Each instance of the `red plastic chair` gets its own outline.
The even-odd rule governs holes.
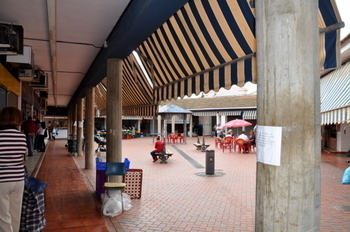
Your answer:
[[[231,153],[233,147],[233,143],[232,143],[234,139],[233,137],[227,137],[223,138],[223,139],[221,143],[221,148],[223,149],[223,153],[225,149],[229,149],[230,153]]]
[[[183,134],[178,134],[177,139],[179,142],[179,143],[183,143],[184,139],[184,134],[182,133]]]
[[[178,139],[178,135],[176,134],[171,134],[171,137],[172,143],[176,143],[177,139]]]
[[[249,153],[250,149],[250,145],[246,143],[248,142],[243,139],[238,139],[237,138],[236,143],[238,146],[238,152],[243,153]]]
[[[166,137],[167,143],[171,143],[172,141],[172,134],[168,134]]]
[[[218,137],[215,137],[215,148],[217,148],[219,146],[221,148],[222,139]]]

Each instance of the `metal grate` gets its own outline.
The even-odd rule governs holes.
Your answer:
[[[350,205],[335,205],[333,206],[336,210],[346,212],[350,212]]]

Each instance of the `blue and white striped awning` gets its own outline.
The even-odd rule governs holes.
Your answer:
[[[218,114],[220,116],[241,116],[241,111],[219,111]]]
[[[243,119],[246,120],[256,120],[257,118],[257,112],[256,110],[252,110],[250,111],[244,111],[243,114]]]
[[[193,111],[193,116],[241,116],[241,111],[201,111],[197,112]]]
[[[229,89],[234,84],[241,86],[250,81],[257,84],[255,21],[255,9],[250,6],[250,0],[189,0],[169,18],[164,22],[159,22],[159,28],[153,31],[135,50],[141,55],[143,64],[152,79],[153,87],[148,83],[145,76],[135,64],[131,55],[122,57],[124,61],[123,68],[123,113],[127,115],[150,116],[155,115],[157,109],[155,105],[162,101],[192,95],[193,93],[198,94],[202,91],[206,93],[212,90],[217,91],[221,88]],[[338,67],[339,62],[339,52],[340,46],[339,29],[341,20],[334,0],[319,0],[319,15],[318,25],[320,29],[320,67],[325,69]],[[133,14],[138,16],[137,24],[144,24],[145,29],[150,26],[147,21],[143,21],[141,16],[148,17],[143,8],[133,7]],[[126,51],[125,47],[112,47],[113,51],[107,56],[112,57],[118,57],[118,51]],[[93,78],[98,79],[100,73],[96,66]],[[132,30],[131,25],[125,24],[125,30]],[[162,4],[159,0],[149,0],[149,2]],[[170,6],[178,1],[166,1]],[[127,40],[123,46],[127,46]],[[138,8],[142,12],[137,12]]]
[[[199,112],[191,111],[194,113],[191,115],[196,116],[216,116],[217,114],[217,112],[209,111],[205,111]]]
[[[320,84],[321,84],[320,92],[321,98],[321,106],[322,124],[336,124],[350,122],[350,62],[348,62],[338,69],[321,78]]]

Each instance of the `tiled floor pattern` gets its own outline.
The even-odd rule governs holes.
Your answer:
[[[130,140],[123,140],[123,158],[129,158],[132,169],[143,169],[143,175],[142,198],[132,200],[132,209],[125,211],[120,215],[112,218],[103,216],[100,212],[101,208],[101,203],[95,192],[95,177],[96,171],[84,169],[85,157],[71,157],[64,146],[65,140],[57,140],[50,143],[41,168],[37,177],[50,185],[46,191],[46,216],[48,223],[44,231],[84,231],[88,232],[103,231],[254,231],[256,160],[255,154],[228,153],[214,147],[214,140],[209,137],[206,142],[213,144],[209,148],[215,149],[215,171],[218,177],[205,176],[205,168],[199,168],[183,157],[177,150],[181,150],[204,167],[206,165],[205,152],[197,151],[192,144],[197,139],[188,137],[187,144],[175,144],[176,150],[171,144],[166,145],[168,149],[174,152],[167,164],[153,163],[149,153],[153,148],[152,138],[138,138]],[[341,178],[344,170],[348,166],[345,161],[350,158],[324,153],[322,157],[321,169],[322,173],[321,231],[325,232],[336,231],[350,231],[350,212],[339,211],[334,207],[350,205],[350,185],[341,185]]]

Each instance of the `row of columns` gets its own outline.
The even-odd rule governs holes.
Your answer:
[[[320,89],[318,54],[318,35],[317,18],[318,1],[314,0],[307,1],[301,0],[288,1],[280,0],[267,0],[263,1],[256,1],[256,22],[257,56],[258,66],[257,73],[259,77],[258,86],[258,131],[260,126],[282,127],[281,166],[275,166],[257,162],[255,231],[320,231],[320,111]],[[120,162],[122,157],[121,149],[122,107],[121,91],[122,87],[122,61],[118,59],[108,59],[107,68],[108,87],[107,92],[107,162]],[[70,116],[76,119],[80,118],[82,105],[78,104],[70,109]],[[75,133],[75,127],[71,127],[71,132]],[[86,154],[91,157],[91,152]],[[83,148],[79,144],[79,149]]]
[[[119,59],[109,59],[108,62],[107,78],[108,76],[107,95],[107,113],[108,117],[106,117],[107,125],[107,133],[106,137],[107,141],[107,162],[122,162],[121,146],[122,138],[122,95],[120,90],[122,86],[122,61]],[[81,156],[85,154],[85,169],[93,169],[95,164],[94,161],[94,117],[95,87],[86,87],[85,111],[85,115],[83,114],[84,98],[78,98],[75,103],[70,106],[68,110],[68,134],[72,140],[76,140],[77,144],[77,155]],[[120,177],[114,177],[110,176],[112,182],[118,182]],[[82,130],[85,126],[85,131]],[[83,121],[85,125],[83,127]]]

